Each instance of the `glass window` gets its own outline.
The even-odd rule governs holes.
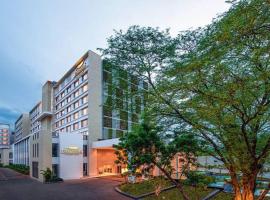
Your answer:
[[[73,119],[78,119],[79,115],[79,113],[77,112],[73,114]]]
[[[87,145],[83,145],[83,156],[86,157],[87,157],[87,153],[88,149],[87,151]]]
[[[77,87],[79,84],[79,80],[78,80],[74,82],[74,87]]]
[[[83,104],[87,102],[88,102],[88,96],[84,96],[82,99],[82,104]]]
[[[88,124],[88,120],[86,119],[84,120],[82,120],[81,123],[81,127],[86,127]]]
[[[52,157],[58,157],[59,155],[59,145],[56,143],[52,143]]]
[[[88,113],[88,107],[87,107],[83,109],[82,110],[82,115],[87,115]]]
[[[68,124],[71,120],[71,116],[68,116],[66,119],[66,120]]]
[[[78,101],[74,103],[74,108],[75,110],[78,106],[79,108],[79,101]]]
[[[87,84],[82,87],[82,91],[84,92],[88,90],[88,85]]]
[[[73,126],[73,130],[75,130],[79,129],[79,123],[74,123]]]

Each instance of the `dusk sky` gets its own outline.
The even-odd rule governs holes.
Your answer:
[[[0,48],[0,122],[9,123],[13,125],[20,113],[29,111],[41,98],[41,86],[47,80],[58,80],[86,51],[90,49],[97,52],[96,49],[100,47],[106,47],[106,38],[113,34],[113,30],[126,29],[132,25],[136,25],[158,27],[162,29],[170,28],[172,35],[176,35],[180,31],[205,25],[210,23],[213,17],[229,9],[229,5],[223,0],[129,0],[28,0],[1,0],[0,7],[0,28],[1,26]]]

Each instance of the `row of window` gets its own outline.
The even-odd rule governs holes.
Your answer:
[[[131,127],[132,123],[136,123],[138,122],[138,118],[131,120],[133,121],[128,121],[116,119],[108,117],[105,117],[104,115],[103,122],[103,126],[109,128],[125,130],[129,130]]]
[[[39,139],[39,132],[37,132],[33,134],[33,139],[34,141],[38,139]]]
[[[35,158],[39,157],[39,143],[35,143],[34,145],[33,143],[33,149],[32,154],[33,158]]]
[[[88,126],[88,119],[85,119],[79,122],[74,123],[65,127],[66,128],[62,128],[58,131],[61,132],[70,132],[78,130],[82,128],[84,128]]]
[[[86,107],[82,109],[81,110],[74,113],[70,115],[63,119],[56,122],[55,125],[56,128],[61,127],[61,126],[70,122],[73,120],[77,120],[80,117],[84,116],[88,114],[88,107]]]
[[[68,86],[65,90],[58,95],[56,97],[56,102],[58,102],[71,92],[73,89],[77,87],[83,82],[87,79],[87,73],[86,73],[83,75],[77,80],[72,84]]]
[[[66,114],[67,114],[72,111],[78,108],[79,106],[83,105],[88,102],[88,95],[87,95],[83,97],[77,101],[72,104],[68,106],[64,109],[60,111],[56,114],[56,119],[58,119]]]

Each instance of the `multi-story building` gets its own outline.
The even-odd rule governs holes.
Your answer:
[[[12,160],[12,154],[9,144],[10,130],[10,126],[7,124],[0,123],[0,164],[5,165],[7,165],[12,162],[10,159],[11,158]]]
[[[145,104],[147,85],[136,77],[119,67],[109,65],[103,62],[100,56],[91,51],[89,51],[78,60],[75,64],[58,82],[47,81],[42,88],[42,100],[30,112],[30,118],[31,124],[29,150],[30,154],[29,163],[31,176],[43,181],[40,171],[50,167],[56,175],[64,179],[73,179],[80,178],[84,176],[96,176],[121,173],[123,166],[115,164],[116,157],[114,153],[113,144],[118,144],[118,138],[127,132],[134,124],[139,122],[141,112],[144,108]]]
[[[16,164],[21,164],[29,166],[29,156],[30,158],[29,152],[29,148],[30,130],[30,126],[29,113],[24,113],[19,116],[15,123],[15,141],[13,145],[12,144],[13,155],[14,153],[13,159],[13,163]]]
[[[9,146],[9,140],[10,132],[10,128],[8,124],[4,124],[0,123],[0,148],[8,148]]]
[[[23,115],[22,113],[16,121],[15,124],[15,142],[19,141],[20,140],[26,136],[29,135],[30,128],[29,113],[23,113]]]

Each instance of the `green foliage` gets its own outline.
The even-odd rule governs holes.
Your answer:
[[[236,191],[241,191],[236,177],[239,173],[243,174],[243,185],[249,184],[247,193],[253,191],[257,174],[263,167],[270,154],[270,136],[269,132],[270,104],[270,33],[270,2],[266,0],[242,0],[233,2],[230,10],[217,18],[208,27],[181,32],[175,39],[170,36],[168,30],[162,32],[157,28],[141,27],[135,26],[131,27],[125,32],[119,31],[108,40],[108,48],[102,51],[104,55],[111,64],[118,64],[135,73],[149,84],[148,112],[151,116],[156,117],[159,123],[169,131],[176,128],[186,133],[198,136],[209,146],[205,148],[207,153],[216,157],[222,161],[227,169],[230,170]],[[151,155],[144,156],[145,161],[152,160]]]
[[[4,167],[12,169],[23,174],[28,175],[29,175],[29,166],[24,165],[20,164],[11,164],[4,166]]]
[[[215,182],[215,178],[211,176],[207,176],[207,175],[194,171],[191,171],[187,173],[186,174],[187,179],[185,181],[186,184],[194,186],[202,187],[206,187],[211,183]]]
[[[51,182],[53,178],[53,173],[51,169],[50,168],[46,168],[46,170],[41,170],[40,174],[41,172],[41,176],[42,174],[44,178],[44,182]]]

